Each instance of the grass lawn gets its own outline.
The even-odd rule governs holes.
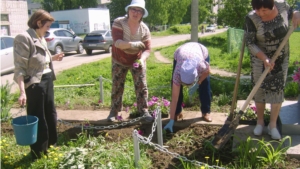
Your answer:
[[[57,106],[72,109],[83,109],[91,107],[91,105],[98,104],[100,92],[99,87],[99,77],[102,76],[104,80],[103,87],[104,98],[102,102],[103,108],[109,108],[110,103],[111,81],[111,59],[107,58],[99,61],[83,65],[64,71],[58,75],[54,85],[60,85],[83,84],[91,83],[96,85],[90,87],[72,88],[55,88],[55,96]],[[170,89],[171,80],[172,64],[166,64],[158,62],[155,58],[153,52],[147,62],[147,80],[149,91],[149,99],[153,96],[162,97],[169,99],[171,98],[171,87]],[[238,67],[239,53],[228,54],[226,51],[226,37],[227,39],[226,33],[222,33],[215,36],[211,36],[199,39],[200,42],[207,46],[210,54],[212,67],[226,70],[232,72],[236,72]],[[213,109],[212,111],[220,111],[220,107],[230,104],[234,87],[235,79],[226,77],[220,77],[217,75],[213,75],[211,79],[211,85],[214,98]],[[300,32],[294,32],[290,39],[291,53],[289,71],[288,75],[292,74],[294,69],[293,64],[294,61],[300,60],[300,50],[297,49],[299,45]],[[123,101],[124,107],[132,105],[135,101],[135,97],[132,78],[129,72],[126,79]],[[159,50],[163,56],[172,60],[175,49],[185,42],[181,42],[168,47],[154,49],[153,51]],[[297,83],[291,83],[291,77],[289,77],[285,92],[287,98],[292,98],[297,96]],[[250,82],[244,82],[239,88],[238,99],[245,99],[252,88]],[[184,91],[185,98],[184,102],[187,108],[198,110],[197,101],[197,95],[190,99],[187,96],[187,88]],[[242,68],[242,74],[249,74],[250,70],[250,61],[249,56],[244,56]],[[68,107],[64,107],[66,102],[70,103]]]

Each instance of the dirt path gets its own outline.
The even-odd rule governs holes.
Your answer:
[[[211,74],[219,74],[221,76],[225,76],[229,77],[236,76],[236,73],[229,72],[222,70],[214,68],[211,68]],[[155,51],[157,52],[154,52],[154,54],[157,60],[163,63],[170,64],[172,64],[172,60],[171,62],[168,58],[165,58],[164,55],[163,57],[159,51]]]

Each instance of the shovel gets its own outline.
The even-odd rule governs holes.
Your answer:
[[[268,74],[270,67],[267,67],[262,74],[258,80],[247,98],[247,99],[241,109],[232,121],[229,119],[222,127],[212,141],[212,145],[217,149],[219,149],[223,147],[227,142],[230,138],[233,133],[239,124],[239,121],[241,117],[246,109],[248,105],[257,91],[267,74]],[[280,45],[274,54],[271,60],[271,63],[274,63],[284,46],[287,42],[290,36],[293,32],[295,27],[291,26],[288,32],[282,41]],[[229,120],[232,122],[228,123]]]
[[[245,44],[245,34],[244,34],[241,48],[240,55],[239,63],[238,68],[235,84],[233,96],[232,103],[230,111],[230,114],[225,123],[230,123],[232,121],[234,114],[234,109],[236,108],[236,104],[238,88],[240,80],[240,78],[242,63],[244,54]]]

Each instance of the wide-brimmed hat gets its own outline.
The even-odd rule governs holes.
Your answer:
[[[128,12],[128,8],[131,7],[138,7],[143,9],[144,11],[143,19],[144,18],[148,16],[148,12],[145,7],[145,1],[143,0],[132,0],[131,4],[125,7],[125,11]]]
[[[185,60],[182,65],[180,69],[180,74],[181,82],[186,84],[190,84],[194,83],[196,79],[198,76],[197,65],[198,63],[193,60]]]

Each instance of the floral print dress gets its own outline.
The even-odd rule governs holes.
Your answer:
[[[251,74],[253,86],[257,82],[264,70],[264,66],[263,61],[256,57],[257,53],[262,52],[269,58],[272,58],[277,49],[287,33],[289,28],[289,21],[292,17],[292,11],[288,4],[282,0],[278,0],[280,1],[275,1],[275,5],[278,10],[278,15],[273,19],[269,21],[263,21],[253,10],[248,14],[245,19],[245,41],[250,53],[251,61],[251,67],[252,69]],[[284,94],[283,90],[285,85],[287,75],[289,56],[289,44],[287,43],[281,51],[276,61],[273,70],[267,75],[254,97],[254,101],[262,103],[279,103],[283,102],[284,98]]]

